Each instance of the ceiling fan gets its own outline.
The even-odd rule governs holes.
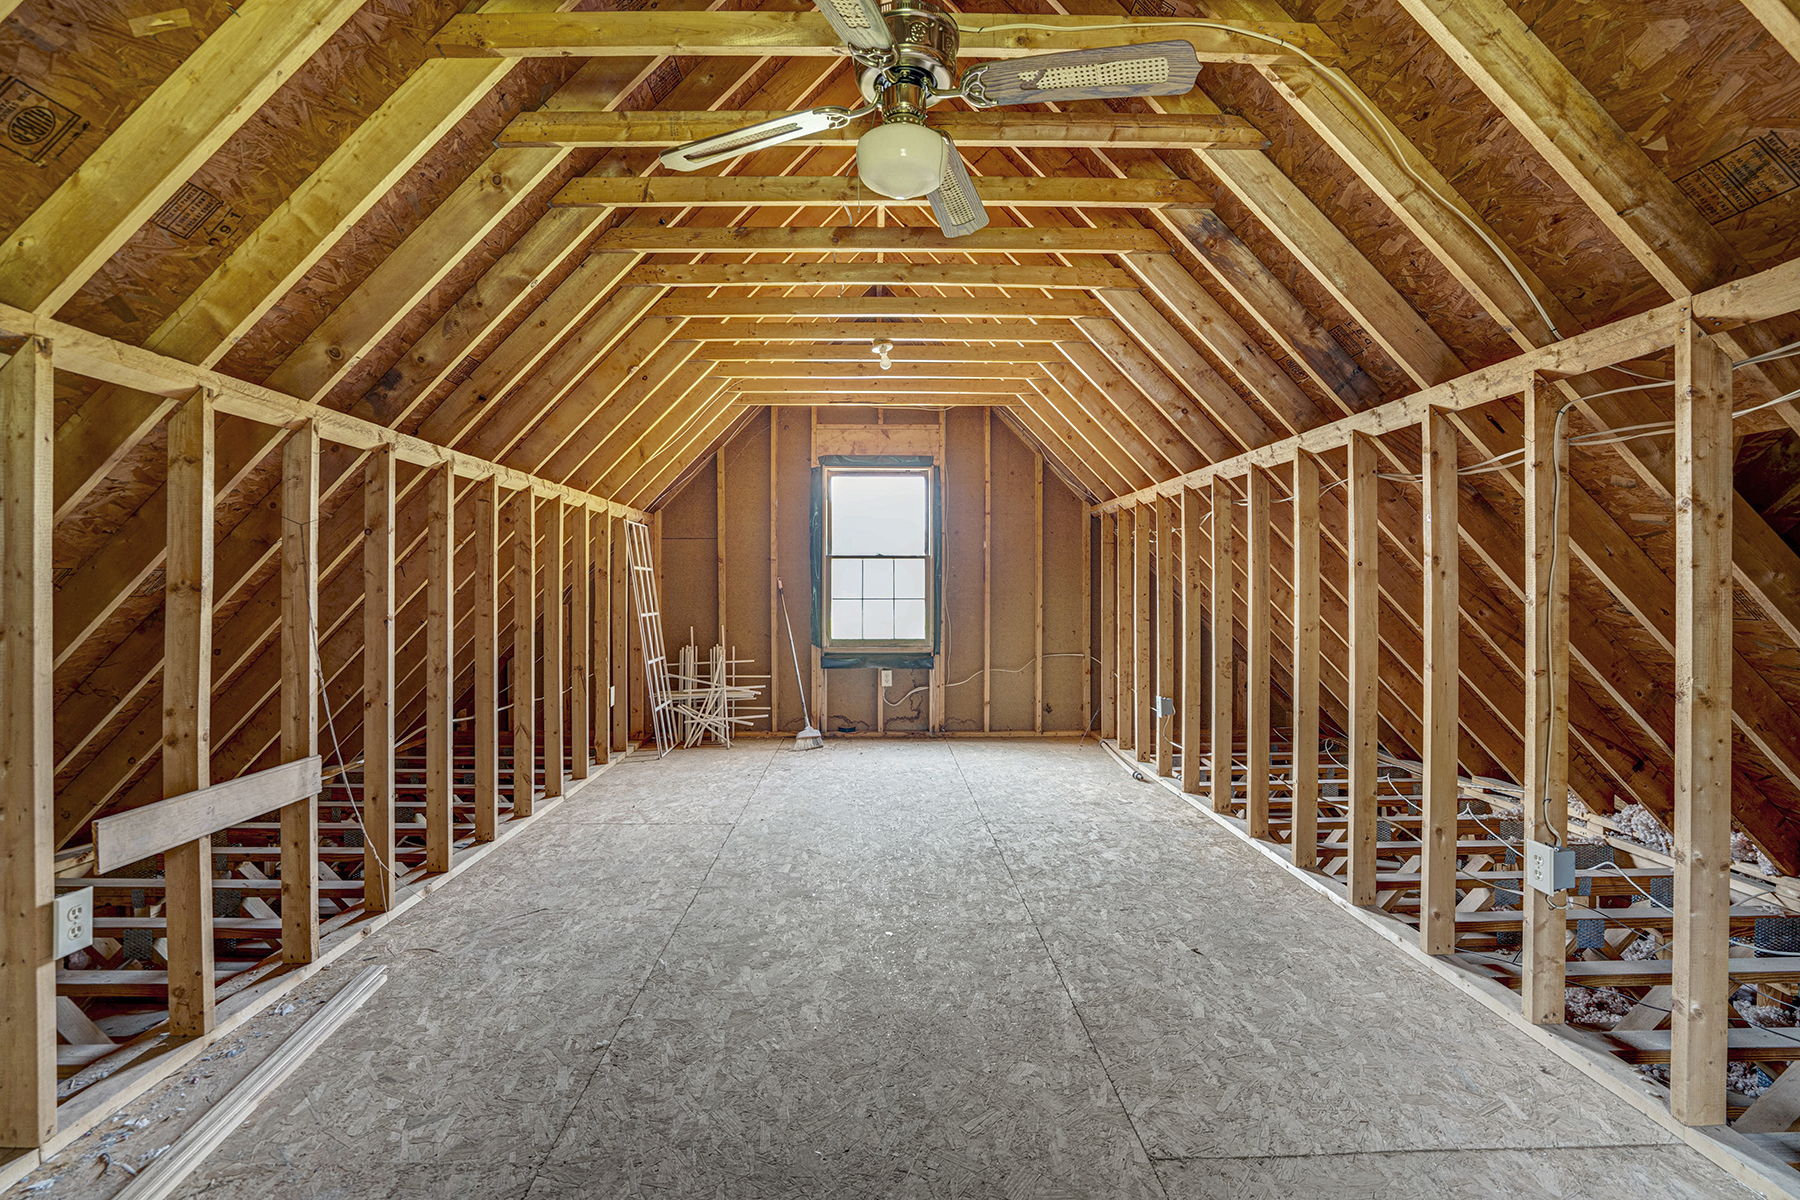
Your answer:
[[[1180,40],[1079,50],[980,63],[958,74],[956,64],[960,32],[953,15],[931,0],[893,0],[884,8],[875,0],[813,0],[861,68],[859,85],[866,104],[853,109],[825,105],[666,149],[659,158],[671,170],[691,171],[807,136],[839,128],[878,112],[882,123],[859,136],[856,149],[858,175],[867,188],[899,200],[927,197],[942,231],[951,238],[972,233],[988,224],[987,215],[961,157],[949,137],[929,127],[925,110],[938,101],[957,97],[978,108],[1031,103],[1181,94],[1193,88],[1201,65],[1191,44]]]

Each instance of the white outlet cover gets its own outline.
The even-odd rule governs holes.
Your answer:
[[[53,957],[60,959],[90,946],[93,941],[93,891],[92,887],[58,893],[53,904]]]

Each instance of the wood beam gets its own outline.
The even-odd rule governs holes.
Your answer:
[[[569,725],[572,777],[578,781],[590,777],[593,755],[593,653],[595,640],[593,630],[593,543],[591,514],[585,509],[575,508],[571,510],[570,613]]]
[[[1119,520],[1115,573],[1117,592],[1115,608],[1117,621],[1112,633],[1115,660],[1119,673],[1115,719],[1117,746],[1121,753],[1133,754],[1136,746],[1135,578],[1136,523],[1141,510],[1135,507],[1119,509],[1116,514]]]
[[[1155,503],[1138,508],[1133,529],[1132,558],[1132,642],[1133,684],[1131,698],[1135,756],[1140,763],[1149,764],[1154,761],[1156,750],[1155,719],[1153,713],[1155,682],[1152,657],[1155,618],[1152,567],[1155,531],[1156,507]]]
[[[283,446],[281,577],[281,757],[284,763],[319,756],[320,667],[317,653],[319,552],[319,440],[316,425],[304,421],[292,431]],[[284,806],[280,813],[282,960],[298,965],[316,960],[319,950],[319,883],[315,860],[319,845],[317,795]]]
[[[1210,803],[1214,812],[1227,813],[1232,809],[1235,736],[1235,670],[1234,602],[1236,499],[1229,479],[1215,478],[1208,489],[1211,521],[1211,665],[1209,739]]]
[[[1036,289],[1089,291],[1104,288],[1135,288],[1135,278],[1118,268],[1021,266],[1009,264],[870,262],[818,262],[759,263],[742,264],[642,265],[630,272],[625,281],[634,285],[677,287],[860,286],[960,287]]]
[[[1348,898],[1355,905],[1373,905],[1378,899],[1376,850],[1378,770],[1380,597],[1378,566],[1376,449],[1369,436],[1357,433],[1349,441],[1347,470],[1349,522],[1347,555],[1349,560],[1349,609],[1346,633],[1349,645],[1347,703],[1350,721],[1348,732],[1349,774],[1349,849]]]
[[[0,722],[0,872],[0,1021],[0,1147],[39,1147],[56,1132],[57,1097],[55,960],[52,956],[54,695],[51,641],[53,516],[52,451],[55,424],[52,346],[32,338],[0,368],[0,544],[7,548],[4,569],[0,571],[0,694],[5,697],[6,720]]]
[[[536,538],[536,498],[527,492],[511,496],[503,511],[513,550],[511,598],[512,612],[512,656],[508,674],[512,737],[511,791],[514,817],[530,816],[534,810],[536,789],[535,768],[537,733],[536,712]]]
[[[1422,830],[1423,853],[1420,895],[1420,948],[1434,956],[1455,952],[1458,785],[1460,567],[1456,432],[1447,416],[1431,410],[1422,423],[1423,657]]]
[[[1008,110],[933,113],[931,126],[963,149],[1114,146],[1150,150],[1265,148],[1269,143],[1260,130],[1242,117],[1173,115],[1152,113],[1066,114]],[[637,112],[542,111],[522,113],[505,128],[496,142],[501,145],[581,147],[671,146],[728,133],[787,114],[775,111]],[[851,148],[865,129],[852,126],[803,136],[784,142],[783,146]]]
[[[497,480],[492,476],[478,480],[473,486],[473,577],[471,582],[472,620],[474,803],[474,837],[477,842],[492,841],[497,834],[499,782],[499,587],[500,491]]]
[[[542,620],[542,641],[544,794],[547,798],[563,795],[565,743],[565,640],[566,632],[564,598],[565,543],[565,510],[562,502],[553,500],[545,505],[542,524],[543,563],[541,568]]]
[[[447,872],[453,863],[454,719],[456,668],[454,657],[456,550],[455,506],[456,482],[453,468],[445,465],[432,472],[425,485],[427,490],[425,698],[426,718],[426,785],[424,815],[427,848],[426,871]]]
[[[663,208],[752,207],[769,205],[858,209],[916,207],[929,204],[925,197],[901,201],[871,191],[857,180],[834,176],[728,176],[662,175],[645,178],[587,176],[569,182],[552,199],[556,207]],[[1203,206],[1210,202],[1206,192],[1189,180],[1108,180],[1085,178],[1027,178],[983,176],[977,188],[988,207],[1029,208],[1156,208],[1174,205]]]
[[[1099,593],[1096,597],[1099,609],[1099,645],[1101,661],[1099,697],[1100,736],[1102,740],[1116,740],[1118,733],[1117,711],[1120,667],[1114,630],[1118,627],[1118,582],[1117,578],[1119,527],[1119,515],[1109,513],[1099,518]]]
[[[1247,829],[1251,836],[1267,839],[1270,835],[1271,721],[1271,685],[1270,624],[1273,614],[1271,544],[1271,485],[1268,469],[1256,468],[1247,475],[1248,506],[1245,529],[1246,556],[1245,651],[1245,753]]]
[[[877,361],[867,341],[830,344],[740,343],[705,343],[693,355],[696,362],[817,364],[828,363],[851,363],[873,367]],[[1051,350],[1016,347],[991,347],[962,344],[909,343],[895,346],[891,357],[897,366],[912,364],[957,364],[990,363],[1033,367],[1056,353]]]
[[[1406,10],[1607,227],[1672,296],[1679,297],[1730,278],[1737,260],[1722,234],[1706,221],[1682,192],[1503,0],[1400,0]]]
[[[861,320],[850,318],[819,321],[771,321],[687,320],[677,335],[683,340],[769,344],[791,342],[839,342],[863,348],[879,337],[899,344],[942,343],[949,345],[995,342],[1038,344],[1085,340],[1085,335],[1068,320],[1047,320],[1036,323],[971,321],[953,323],[927,320]]]
[[[877,319],[998,318],[1006,321],[1060,319],[1105,315],[1100,303],[1084,296],[1037,299],[1004,297],[912,296],[890,297],[680,297],[661,301],[652,312],[656,316],[691,318],[828,318],[847,321]],[[885,325],[868,336],[890,336]],[[934,340],[940,340],[936,331],[949,328],[933,323]],[[840,336],[855,337],[863,330],[852,330]]]
[[[1151,229],[1129,228],[990,227],[951,239],[937,229],[905,226],[727,227],[676,225],[623,226],[606,231],[593,241],[595,251],[646,253],[767,253],[1096,254],[1167,251],[1167,242]]]
[[[1548,379],[1526,377],[1525,552],[1526,711],[1524,725],[1524,836],[1528,843],[1566,845],[1568,828],[1568,688],[1569,564],[1566,450],[1560,396]],[[1525,1017],[1535,1024],[1561,1024],[1565,1018],[1565,961],[1567,957],[1567,902],[1535,888],[1525,887],[1524,972],[1521,1000]]]
[[[711,370],[712,377],[738,380],[745,389],[771,390],[784,385],[779,381],[796,381],[784,386],[799,386],[799,380],[816,390],[834,390],[816,385],[846,381],[859,382],[875,393],[905,382],[938,380],[1024,382],[1041,374],[1037,363],[984,363],[964,361],[927,362],[902,361],[882,370],[871,355],[845,365],[826,362],[745,361],[717,363]]]
[[[717,55],[800,57],[838,57],[844,53],[842,41],[821,15],[809,12],[638,12],[622,17],[616,13],[535,13],[466,15],[449,20],[430,40],[434,52],[449,57],[495,57]],[[1064,51],[1163,41],[1178,36],[1192,43],[1202,62],[1260,63],[1290,59],[1296,46],[1322,57],[1336,54],[1336,47],[1317,26],[1303,23],[1247,23],[1198,20],[1186,27],[1177,20],[1032,14],[1032,28],[1021,28],[1013,15],[958,12],[963,56],[1004,59],[1048,51]]]
[[[1179,625],[1177,613],[1178,581],[1180,567],[1175,530],[1177,507],[1175,501],[1165,497],[1156,504],[1157,524],[1155,541],[1156,595],[1155,603],[1157,663],[1155,695],[1159,702],[1165,698],[1173,705],[1176,690],[1177,645]],[[1174,746],[1177,729],[1173,716],[1157,715],[1156,720],[1155,756],[1157,776],[1168,778],[1174,774]]]
[[[1677,594],[1675,851],[1672,1046],[1670,1102],[1673,1116],[1690,1125],[1719,1125],[1726,1121],[1725,1077],[1730,1019],[1729,947],[1731,804],[1732,626],[1731,537],[1733,474],[1731,359],[1691,322],[1684,322],[1676,346],[1676,588]]]
[[[1205,518],[1198,489],[1182,489],[1179,495],[1180,538],[1182,690],[1180,705],[1182,754],[1181,787],[1184,794],[1200,794],[1201,744],[1207,722],[1205,709],[1208,672],[1204,623],[1206,559],[1201,555],[1201,526]]]
[[[211,783],[213,557],[215,426],[211,393],[198,390],[168,421],[168,452],[162,715],[162,791],[166,798],[196,791]],[[202,1036],[211,1030],[215,1014],[211,838],[203,836],[164,854],[169,1026],[178,1037]]]
[[[1320,494],[1318,458],[1306,451],[1296,451],[1292,469],[1293,535],[1291,675],[1293,774],[1290,833],[1294,865],[1303,869],[1317,868],[1318,853],[1320,642]]]
[[[363,599],[363,673],[362,706],[363,759],[361,808],[364,838],[364,907],[369,912],[389,912],[396,899],[394,804],[396,798],[395,691],[395,508],[397,496],[396,457],[391,447],[383,447],[368,456],[364,466]]]
[[[360,0],[247,0],[142,103],[0,245],[0,300],[47,315],[60,309],[143,224],[360,8]]]

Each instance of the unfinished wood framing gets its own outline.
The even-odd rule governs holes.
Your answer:
[[[1458,676],[1459,574],[1457,459],[1455,435],[1448,417],[1436,411],[1426,414],[1421,433],[1423,580],[1423,739],[1422,825],[1421,945],[1430,954],[1449,954],[1455,949],[1458,742],[1460,689]]]
[[[52,350],[48,343],[32,341],[22,345],[0,371],[0,543],[9,549],[0,578],[0,690],[6,697],[7,718],[0,726],[0,817],[7,836],[0,838],[0,1006],[7,1014],[0,1027],[0,1146],[39,1147],[57,1126],[56,1002],[48,910],[53,898],[52,867],[53,686],[50,629],[52,594],[51,572],[53,403]]]
[[[955,13],[964,82],[1031,54],[1181,42],[1207,67],[1185,94],[932,110],[970,169],[992,223],[951,238],[925,199],[892,200],[863,180],[856,152],[872,111],[699,173],[664,171],[657,151],[791,112],[859,105],[858,69],[821,13],[710,5],[601,11],[560,0],[428,6],[297,0],[139,13],[111,0],[1,2],[15,183],[0,205],[0,1043],[0,1187],[34,1154],[54,1154],[377,927],[587,787],[646,733],[649,694],[624,552],[625,521],[648,525],[669,653],[721,643],[747,712],[737,736],[791,737],[806,713],[831,738],[1065,737],[1078,756],[1105,742],[1160,802],[1183,798],[1527,1031],[1765,1193],[1800,1192],[1800,1040],[1787,1035],[1800,970],[1772,951],[1800,911],[1800,218],[1788,119],[1800,96],[1797,0],[1742,0],[1651,15],[1622,4],[1420,0],[1351,8],[1246,0],[1157,15],[1116,0]],[[931,644],[878,663],[816,644],[812,472],[824,454],[932,465]],[[92,886],[95,944],[52,962],[51,900]],[[1579,851],[1573,886],[1547,895],[1525,879],[1533,845]],[[799,640],[797,688],[777,599],[785,594]]]
[[[1527,842],[1563,847],[1568,833],[1569,560],[1566,449],[1561,397],[1546,380],[1526,380],[1525,467],[1525,655],[1527,677],[1524,758],[1525,835]],[[1567,930],[1566,901],[1532,886],[1525,890],[1524,958],[1526,967],[1522,999],[1528,1019],[1540,1024],[1558,1024],[1564,1019]]]
[[[364,903],[372,912],[385,912],[393,906],[396,897],[395,808],[397,781],[395,736],[396,612],[395,582],[397,473],[394,452],[386,446],[369,455],[364,469],[363,592],[363,690],[362,725],[364,740],[360,816],[363,838]]]
[[[537,789],[538,726],[537,713],[538,693],[536,499],[529,491],[513,495],[505,504],[505,525],[512,548],[511,579],[511,652],[507,674],[511,737],[510,795],[515,816],[528,816],[533,811]]]
[[[1234,784],[1236,740],[1235,599],[1237,502],[1230,480],[1219,477],[1211,482],[1209,498],[1210,543],[1211,651],[1209,695],[1211,702],[1208,730],[1209,793],[1213,812],[1230,812],[1235,800]]]
[[[175,410],[168,423],[168,556],[165,572],[162,793],[169,798],[205,788],[211,781],[214,554],[213,520],[216,434],[212,395],[201,389]],[[177,1036],[201,1036],[210,1031],[215,1018],[211,837],[204,835],[164,853],[169,1027]]]
[[[1717,799],[1730,794],[1732,679],[1731,595],[1732,383],[1730,358],[1692,322],[1683,322],[1675,348],[1677,594],[1674,904],[1678,913],[1671,982],[1671,1110],[1677,1118],[1691,1125],[1716,1125],[1726,1117],[1725,1077],[1729,1038],[1730,810]]]

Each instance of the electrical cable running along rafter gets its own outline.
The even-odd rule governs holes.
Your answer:
[[[878,115],[881,123],[860,136],[855,149],[859,179],[871,190],[899,201],[926,197],[945,236],[959,237],[986,227],[989,219],[964,161],[950,138],[927,124],[928,107],[947,99],[958,98],[979,109],[1010,105],[1182,94],[1194,88],[1201,64],[1191,43],[1180,40],[1086,49],[981,63],[958,73],[957,59],[962,32],[951,13],[933,0],[893,0],[885,9],[875,0],[813,0],[860,68],[859,87],[866,103],[854,109],[824,105],[664,150],[659,159],[669,170],[692,171]],[[1130,22],[1117,28],[1142,28]]]

